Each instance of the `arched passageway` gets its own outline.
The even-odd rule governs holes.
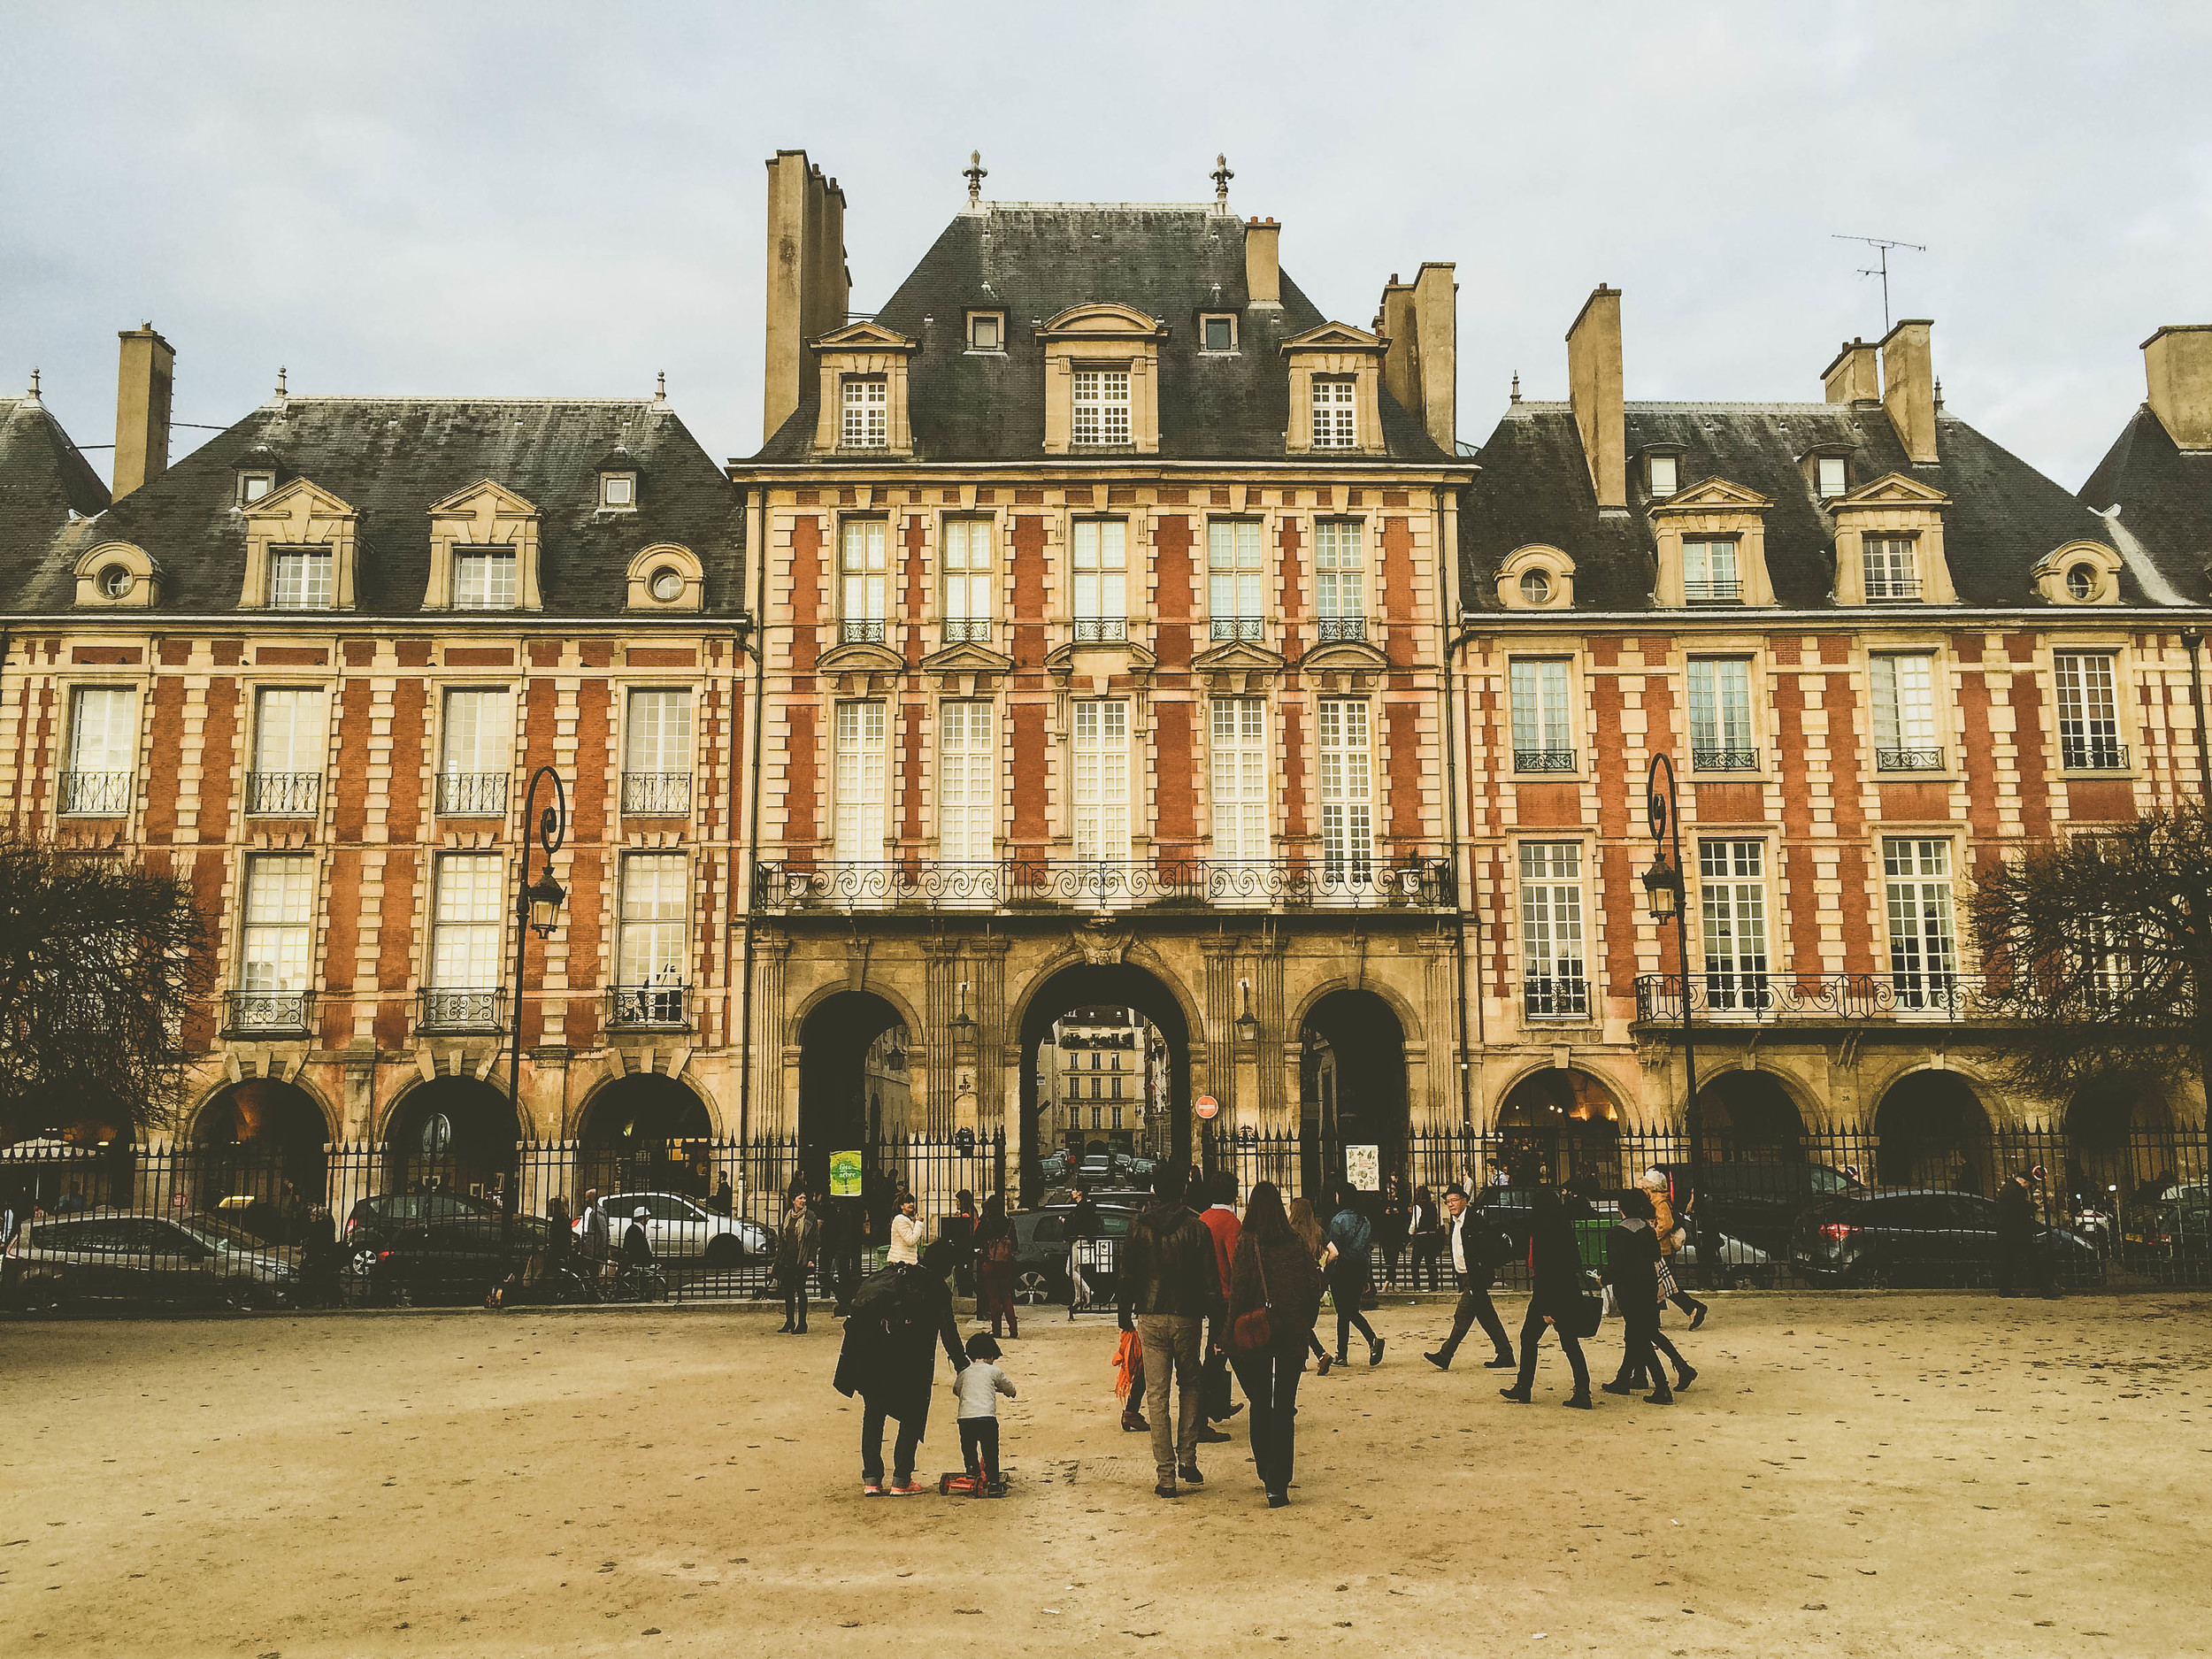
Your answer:
[[[610,1083],[593,1096],[584,1114],[580,1136],[576,1194],[594,1188],[602,1193],[669,1192],[704,1200],[711,1191],[713,1174],[710,1160],[711,1121],[707,1107],[687,1086],[658,1073],[639,1073]]]
[[[1308,1013],[1301,1029],[1300,1171],[1302,1191],[1317,1201],[1348,1174],[1347,1148],[1375,1148],[1377,1183],[1394,1174],[1408,1177],[1409,1105],[1403,1026],[1386,999],[1369,990],[1339,989],[1319,998]]]
[[[2063,1179],[2065,1191],[2074,1208],[2109,1211],[2135,1199],[2138,1194],[2172,1186],[2185,1164],[2196,1161],[2179,1146],[2175,1120],[2163,1091],[2154,1079],[2117,1073],[2084,1087],[2068,1104],[2063,1121],[2068,1153]],[[2055,1185],[2061,1172],[2050,1171]]]
[[[1169,987],[1144,968],[1125,964],[1078,964],[1056,972],[1036,987],[1025,1005],[1019,1030],[1020,1087],[1016,1124],[1010,1130],[1010,1151],[1018,1158],[1019,1202],[1025,1207],[1038,1202],[1044,1187],[1039,1162],[1045,1148],[1039,1128],[1042,1099],[1039,1056],[1056,1021],[1079,1009],[1129,1010],[1156,1031],[1165,1049],[1164,1125],[1151,1145],[1176,1166],[1187,1167],[1193,1161],[1190,1071],[1190,1036],[1181,1003]]]
[[[1991,1194],[1994,1189],[1991,1127],[1987,1115],[1968,1081],[1956,1072],[1923,1071],[1897,1080],[1884,1095],[1875,1115],[1875,1179],[1881,1186],[1933,1188]]]
[[[458,1192],[498,1202],[518,1192],[519,1125],[507,1096],[487,1083],[471,1079],[447,1077],[423,1083],[402,1098],[388,1121],[384,1146],[386,1190],[405,1192],[434,1190]]]
[[[861,1150],[867,1171],[879,1171],[886,1126],[887,1091],[891,1095],[889,1121],[895,1133],[906,1130],[902,1084],[911,1067],[911,1035],[896,1007],[875,993],[848,991],[831,995],[814,1007],[802,1022],[798,1113],[799,1170],[815,1193],[826,1194],[833,1152]]]
[[[198,1210],[220,1214],[260,1238],[288,1240],[304,1236],[307,1208],[326,1202],[328,1194],[327,1122],[313,1098],[295,1085],[272,1079],[252,1079],[235,1083],[207,1100],[191,1125],[187,1203]]]
[[[1703,1156],[1711,1161],[1763,1163],[1802,1162],[1804,1125],[1795,1103],[1776,1078],[1763,1071],[1738,1070],[1717,1074],[1706,1083],[1698,1095],[1705,1141]]]
[[[76,1112],[39,1113],[34,1110],[0,1127],[0,1202],[20,1216],[129,1202],[134,1182],[135,1149],[131,1125],[105,1118],[87,1117]]]
[[[1555,1182],[1590,1194],[1622,1186],[1619,1107],[1609,1088],[1594,1076],[1582,1070],[1553,1068],[1532,1072],[1511,1087],[1501,1106],[1497,1127],[1503,1164],[1513,1185],[1521,1186]]]

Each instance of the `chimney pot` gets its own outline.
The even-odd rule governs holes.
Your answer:
[[[111,497],[119,501],[165,471],[167,465],[174,351],[148,321],[139,331],[119,331],[118,401]]]
[[[2212,450],[2212,325],[2162,326],[2143,344],[2148,401],[2151,410],[2180,449],[2194,451]]]
[[[1858,339],[1843,343],[1835,357],[1822,373],[1826,401],[1832,405],[1879,401],[1880,395],[1876,349]]]
[[[1931,465],[1938,460],[1930,319],[1901,320],[1881,342],[1883,389],[1882,399],[1892,425],[1910,462]]]
[[[1568,333],[1570,399],[1600,509],[1625,510],[1627,503],[1624,378],[1619,291],[1602,282],[1593,292]]]

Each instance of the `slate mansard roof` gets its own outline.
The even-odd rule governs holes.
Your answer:
[[[273,454],[278,489],[302,477],[349,504],[357,515],[355,608],[340,615],[392,618],[421,613],[429,572],[431,504],[487,479],[521,496],[539,511],[540,612],[457,612],[472,618],[623,616],[629,565],[639,550],[663,541],[687,547],[703,564],[705,614],[733,615],[744,610],[741,496],[671,409],[653,400],[437,399],[292,396],[273,399],[104,511],[17,544],[0,540],[0,608],[20,613],[57,613],[73,609],[76,560],[99,544],[121,541],[143,549],[161,572],[160,603],[148,616],[238,611],[242,596],[247,522],[236,509],[238,463],[252,450]],[[618,443],[629,452],[639,477],[635,511],[598,509],[599,467]]]
[[[0,402],[0,572],[12,573],[27,568],[75,518],[88,518],[109,508],[109,491],[61,426],[35,396]]]
[[[2085,504],[2102,514],[2119,510],[2108,522],[2124,550],[2132,545],[2165,572],[2176,588],[2199,600],[2212,588],[2212,451],[2182,450],[2147,404],[2139,408],[2079,492]]]
[[[1037,326],[1079,304],[1104,302],[1130,305],[1167,326],[1159,357],[1159,456],[1164,461],[1285,459],[1290,380],[1281,342],[1329,321],[1285,273],[1279,310],[1248,304],[1244,220],[1206,205],[987,204],[956,216],[874,319],[879,324],[920,342],[909,361],[909,400],[915,457],[926,462],[1042,461],[1045,425],[1045,353]],[[804,365],[799,408],[764,445],[758,461],[807,461],[818,413],[819,377],[810,351]],[[1420,425],[1383,389],[1380,422],[1389,458],[1418,462],[1448,461]],[[1007,313],[1003,356],[965,350],[965,314],[992,309]],[[1234,354],[1201,354],[1199,314],[1224,311],[1239,313],[1239,349]],[[1054,464],[1081,464],[1082,457],[1053,457]],[[841,452],[840,465],[865,459]]]
[[[1809,611],[1833,605],[1835,529],[1800,459],[1814,450],[1847,453],[1853,488],[1896,472],[1942,492],[1946,558],[1961,605],[2004,608],[2042,605],[2032,569],[2046,554],[2073,541],[2097,541],[2122,553],[2121,603],[2131,605],[2197,603],[2204,594],[2202,576],[2185,577],[2172,560],[2150,561],[2117,542],[2106,521],[2061,486],[1961,420],[1938,414],[1938,464],[1913,465],[1881,404],[1627,403],[1625,415],[1630,499],[1627,517],[1601,517],[1573,413],[1566,403],[1517,403],[1482,447],[1460,521],[1463,603],[1476,611],[1498,611],[1497,569],[1517,549],[1534,543],[1558,547],[1574,561],[1577,610],[1628,611],[1653,609],[1657,557],[1641,453],[1653,448],[1678,449],[1681,488],[1717,477],[1755,491],[1774,503],[1763,514],[1766,565],[1778,606]]]

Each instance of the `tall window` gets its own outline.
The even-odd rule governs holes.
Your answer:
[[[456,609],[511,609],[516,605],[517,557],[513,548],[479,548],[455,551],[453,604]]]
[[[835,857],[841,862],[874,863],[883,859],[887,803],[887,727],[884,701],[840,702],[835,708],[833,768]]]
[[[311,816],[318,810],[325,754],[326,715],[326,692],[319,688],[263,688],[257,693],[254,767],[248,781],[248,811],[258,814]]]
[[[426,1025],[483,1027],[494,1024],[495,988],[501,983],[505,895],[502,858],[498,854],[449,853],[438,859],[433,920],[429,984],[423,1004]]]
[[[1312,380],[1312,446],[1317,449],[1348,448],[1356,446],[1355,378],[1317,376]]]
[[[62,780],[60,811],[67,815],[121,816],[128,812],[137,767],[136,693],[128,687],[78,687],[70,693],[70,765]]]
[[[1869,535],[1863,540],[1863,565],[1864,595],[1869,601],[1918,598],[1920,590],[1913,537]]]
[[[690,811],[692,752],[692,694],[687,689],[634,689],[628,694],[623,781],[623,811],[647,816],[685,816]]]
[[[1079,860],[1108,862],[1125,861],[1129,856],[1131,838],[1130,782],[1127,703],[1116,700],[1084,700],[1073,703],[1074,746],[1073,827],[1075,856]]]
[[[994,857],[998,811],[997,756],[994,737],[992,703],[979,700],[960,700],[941,703],[938,762],[940,858],[949,864],[986,864]]]
[[[1365,596],[1362,526],[1358,520],[1317,519],[1314,523],[1317,603],[1320,642],[1365,640]]]
[[[1519,849],[1525,1012],[1531,1018],[1586,1016],[1588,1003],[1578,842],[1522,842]]]
[[[1647,477],[1650,494],[1655,497],[1668,497],[1678,492],[1678,457],[1671,453],[1658,453],[1647,456]]]
[[[2114,657],[2101,653],[2060,653],[2054,657],[2062,764],[2070,768],[2116,769],[2127,764],[2126,752],[2119,741]]]
[[[272,551],[268,603],[273,609],[291,610],[330,609],[334,602],[333,555],[328,549],[279,549]]]
[[[1208,525],[1210,636],[1215,641],[1256,640],[1261,637],[1262,589],[1261,524],[1248,520],[1212,520]]]
[[[841,529],[841,638],[844,642],[883,642],[886,637],[887,561],[887,522],[879,518],[845,519]]]
[[[634,854],[623,862],[616,1015],[617,1023],[675,1025],[683,1021],[684,954],[689,899],[687,857],[681,854]]]
[[[1763,1010],[1769,1005],[1767,934],[1763,842],[1756,840],[1706,840],[1700,842],[1701,887],[1707,1003],[1716,1010]]]
[[[1368,704],[1362,701],[1325,699],[1317,705],[1325,881],[1331,884],[1362,885],[1372,879],[1371,754]]]
[[[948,643],[964,641],[987,642],[991,636],[992,588],[995,561],[993,556],[993,524],[986,519],[949,519],[943,524],[944,641]]]
[[[884,376],[847,376],[843,380],[840,446],[847,448],[884,448],[887,442],[887,388]]]
[[[1933,657],[1924,655],[1875,657],[1870,664],[1874,710],[1877,770],[1885,772],[1940,770],[1946,758],[1938,742],[1934,718]]]
[[[239,995],[234,1007],[233,1025],[246,1028],[299,1029],[305,1025],[304,995],[309,985],[311,924],[315,890],[315,864],[311,856],[250,855],[247,860]]]
[[[1120,520],[1081,519],[1072,526],[1075,639],[1079,641],[1117,641],[1126,638],[1126,522]]]
[[[503,815],[514,751],[511,692],[501,688],[452,688],[444,693],[444,712],[437,810],[444,815]]]
[[[1816,465],[1817,495],[1824,499],[1838,498],[1847,492],[1847,470],[1846,457],[1839,456],[1822,456],[1816,458]]]
[[[1569,663],[1561,659],[1515,659],[1509,665],[1509,682],[1514,763],[1517,771],[1571,771],[1573,765],[1573,751],[1569,714]]]
[[[1215,856],[1225,861],[1257,862],[1267,858],[1269,849],[1268,797],[1268,760],[1264,739],[1264,700],[1258,698],[1216,698],[1210,707],[1210,800]]]
[[[1736,602],[1741,598],[1738,564],[1738,546],[1734,539],[1686,541],[1683,544],[1685,599],[1689,603]]]
[[[1756,769],[1758,756],[1752,731],[1748,661],[1741,659],[1693,658],[1688,665],[1693,767],[1700,770],[1747,771]]]
[[[1132,442],[1130,373],[1125,370],[1080,370],[1074,373],[1072,442],[1079,446],[1128,446]]]
[[[1900,1008],[1947,1007],[1955,990],[1956,957],[1949,841],[1932,838],[1885,838],[1883,849],[1891,945],[1893,988]]]

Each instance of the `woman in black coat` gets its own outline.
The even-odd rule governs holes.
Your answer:
[[[1539,1344],[1548,1325],[1555,1331],[1571,1368],[1575,1392],[1564,1404],[1582,1409],[1592,1407],[1588,1371],[1576,1331],[1587,1294],[1572,1223],[1556,1189],[1539,1185],[1532,1190],[1530,1248],[1532,1291],[1520,1336],[1520,1364],[1516,1384],[1500,1392],[1503,1397],[1519,1403],[1530,1403]]]
[[[1263,1180],[1253,1187],[1233,1256],[1226,1294],[1231,1363],[1250,1404],[1249,1427],[1253,1460],[1271,1507],[1285,1506],[1293,1472],[1296,1394],[1319,1305],[1323,1280],[1311,1248],[1290,1227],[1277,1187]],[[1267,1343],[1246,1349],[1234,1345],[1238,1319],[1263,1309],[1271,1332]]]
[[[915,1495],[924,1490],[912,1480],[917,1450],[924,1436],[933,1384],[935,1348],[941,1345],[956,1374],[970,1363],[960,1340],[945,1278],[949,1270],[947,1248],[941,1240],[929,1246],[919,1266],[888,1268],[866,1280],[848,1318],[833,1386],[843,1395],[861,1394],[864,1407],[862,1432],[864,1496],[883,1494],[882,1433],[887,1416],[900,1424],[894,1455],[891,1495]]]
[[[1647,1374],[1653,1379],[1653,1392],[1647,1397],[1649,1403],[1671,1404],[1673,1397],[1652,1346],[1658,1326],[1658,1274],[1661,1255],[1653,1224],[1656,1212],[1647,1194],[1632,1188],[1621,1196],[1621,1221],[1607,1234],[1605,1282],[1612,1288],[1624,1324],[1624,1347],[1621,1367],[1614,1379],[1601,1386],[1606,1392],[1624,1395],[1633,1391],[1633,1379]]]

